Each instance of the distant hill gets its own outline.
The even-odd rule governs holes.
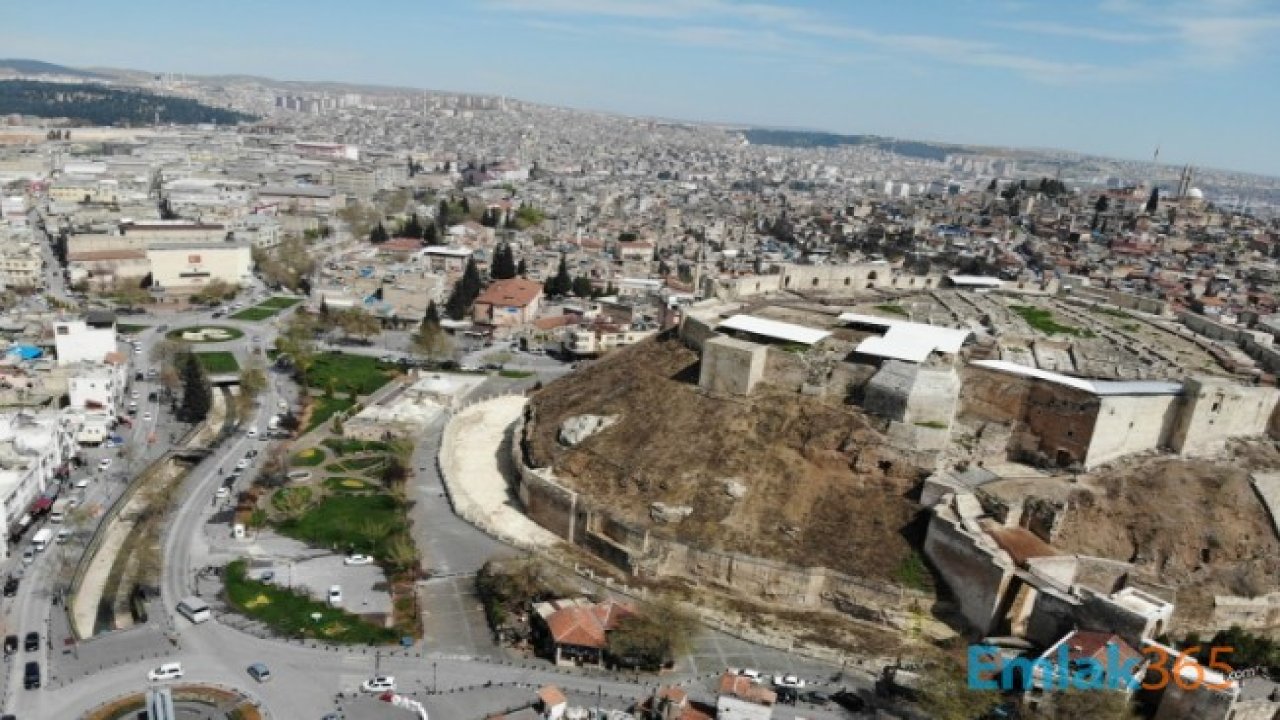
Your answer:
[[[250,115],[225,109],[211,107],[190,99],[157,95],[137,89],[114,88],[93,84],[69,84],[19,80],[0,81],[0,114],[14,113],[42,117],[64,117],[96,125],[151,125],[158,114],[161,123],[191,124],[202,123],[232,124],[257,119]]]
[[[844,135],[825,132],[813,131],[754,128],[743,131],[744,136],[751,144],[787,147],[812,148],[817,147],[834,147],[846,145],[861,146],[871,146],[905,156],[940,161],[962,149],[955,146],[915,141],[899,140],[871,135]]]
[[[0,70],[6,70],[25,75],[56,75],[78,77],[89,79],[100,79],[106,76],[97,73],[31,59],[0,59]]]

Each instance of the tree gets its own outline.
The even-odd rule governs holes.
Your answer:
[[[379,221],[372,229],[369,236],[369,242],[373,244],[381,244],[387,242],[389,239],[389,235],[381,221]]]
[[[264,370],[260,364],[256,364],[242,368],[239,374],[240,406],[242,411],[247,411],[254,401],[267,386],[267,378]]]
[[[521,278],[527,277],[528,271],[526,262],[523,258],[518,261],[516,269],[516,274]]]
[[[622,618],[615,629],[608,634],[608,653],[614,660],[649,668],[657,668],[670,663],[679,655],[687,653],[700,628],[696,620],[674,602],[664,598],[642,608],[640,612]]]
[[[464,298],[467,305],[470,305],[480,294],[483,288],[483,284],[480,277],[478,269],[475,263],[474,257],[469,257],[462,277],[460,283],[464,292]]]
[[[434,301],[430,301],[423,320],[413,338],[413,346],[415,350],[430,359],[434,359],[439,355],[447,353],[450,345],[448,337],[442,328],[438,309]]]
[[[592,296],[594,287],[589,277],[584,276],[580,276],[572,280],[572,293],[576,296],[582,298]]]
[[[563,296],[569,294],[572,290],[572,280],[569,274],[568,270],[566,257],[562,253],[556,274],[550,277],[544,285],[544,289],[547,295],[552,296]]]
[[[965,669],[952,660],[944,663],[929,666],[925,671],[919,687],[921,707],[928,717],[938,720],[971,720],[985,715],[1000,702],[1000,695],[995,690],[981,690],[970,688],[966,681],[967,675]]]
[[[312,316],[299,312],[290,317],[283,332],[276,340],[276,348],[288,357],[293,366],[297,378],[305,384],[306,375],[314,361],[315,353],[314,335],[315,331],[315,323]]]
[[[337,320],[338,327],[347,335],[360,337],[365,339],[380,332],[382,328],[380,321],[372,315],[359,308],[353,307],[338,313]]]
[[[495,251],[494,261],[490,271],[492,279],[510,279],[516,277],[517,273],[517,269],[514,259],[514,254],[510,245],[504,242],[498,245]]]
[[[405,237],[418,238],[422,237],[424,230],[417,214],[413,213],[401,229],[400,236]]]
[[[459,280],[454,286],[446,302],[445,308],[445,312],[448,317],[453,320],[463,320],[466,316],[471,303],[466,300],[462,280]]]
[[[469,215],[471,211],[470,203],[468,198],[464,195],[461,202],[461,210],[464,215]]]
[[[1158,187],[1153,187],[1149,199],[1146,204],[1145,210],[1148,215],[1154,215],[1158,209],[1159,199],[1159,191]]]
[[[425,245],[431,245],[437,244],[438,240],[438,231],[437,226],[433,223],[429,223],[424,226],[422,236]]]
[[[210,384],[203,367],[195,353],[187,352],[179,362],[183,391],[183,398],[177,413],[178,420],[189,423],[196,423],[205,420],[212,405],[212,393]]]

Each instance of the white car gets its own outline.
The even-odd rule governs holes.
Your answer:
[[[99,471],[103,471],[110,467],[111,463],[111,458],[102,458],[99,462],[97,467]]]
[[[134,390],[131,394],[131,399],[137,401],[140,397],[140,392],[136,390]]]
[[[134,354],[139,355],[142,353],[142,348],[139,344],[139,346],[135,346],[134,350]]]
[[[236,463],[235,468],[239,470],[243,470],[248,468],[250,464],[250,460],[246,459],[242,459]]]
[[[74,488],[79,489],[84,489],[88,487],[91,481],[86,477],[79,480],[74,483]]]
[[[342,605],[342,589],[340,585],[332,585],[329,589],[327,599],[329,605],[336,607]]]
[[[215,497],[220,499],[228,497],[230,493],[230,489],[226,486],[220,486],[215,493]]]
[[[251,439],[257,437],[257,428],[249,428],[246,433],[246,436]]]
[[[775,687],[797,689],[803,689],[806,685],[806,681],[793,675],[787,675],[783,676],[774,676],[773,683]]]
[[[147,411],[143,413],[143,421],[150,421],[152,418],[151,412]]]
[[[360,687],[363,692],[377,693],[384,692],[395,692],[395,678],[392,676],[376,676],[363,682]]]
[[[375,561],[371,556],[360,554],[352,554],[344,557],[344,564],[352,566],[361,565],[369,565]]]
[[[156,681],[183,678],[184,672],[180,663],[175,662],[173,663],[166,663],[149,671],[148,676],[148,681]]]

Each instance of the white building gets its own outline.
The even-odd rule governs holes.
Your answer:
[[[252,258],[250,245],[246,242],[221,242],[217,244],[162,244],[150,246],[146,253],[151,265],[153,285],[171,292],[198,292],[202,287],[215,280],[233,284],[239,284],[251,279]]]
[[[124,388],[126,384],[124,379],[125,365],[123,363],[112,365],[87,365],[68,377],[68,389],[69,407],[89,413],[101,412],[113,418],[119,415],[122,409]]]
[[[0,414],[0,524],[6,531],[0,543],[0,557],[8,557],[12,538],[21,536],[32,522],[30,511],[40,495],[46,491],[77,449],[66,426],[55,410],[38,413],[29,412]]]
[[[54,322],[54,336],[57,361],[60,366],[83,362],[104,363],[110,353],[117,353],[116,320],[113,313],[101,311],[90,311],[83,320],[63,321]]]

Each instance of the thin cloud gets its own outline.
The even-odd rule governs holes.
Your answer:
[[[1035,34],[1078,38],[1118,44],[1142,44],[1155,42],[1168,37],[1157,33],[1115,31],[1102,28],[1039,21],[994,22],[991,26]]]

